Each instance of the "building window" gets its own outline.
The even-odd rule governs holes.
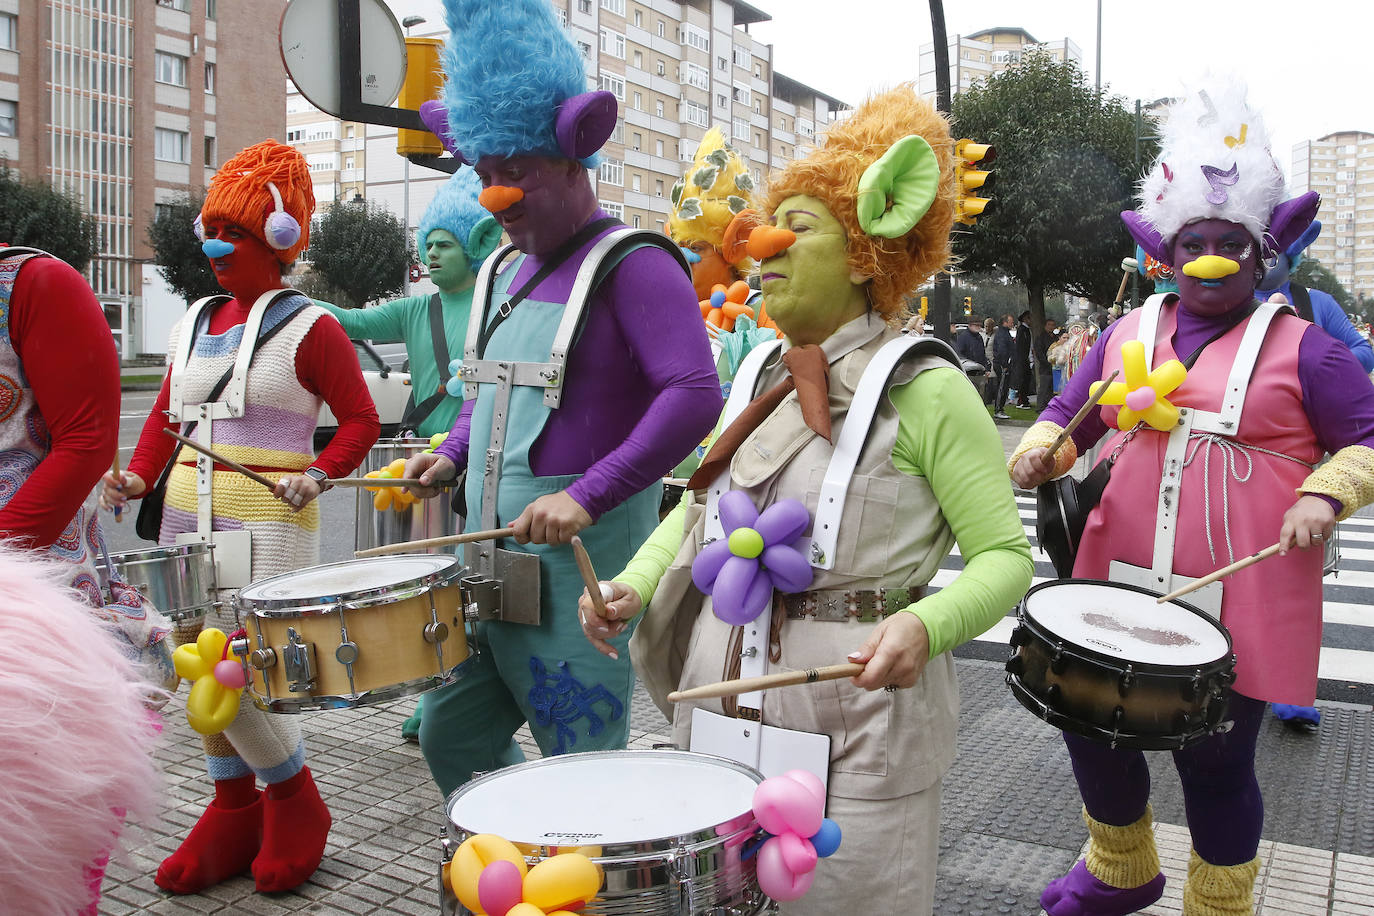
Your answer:
[[[656,116],[662,118],[665,114],[665,108],[663,100],[660,99],[655,101],[655,112]]]
[[[664,154],[664,145],[662,139],[657,139],[655,142],[655,153],[658,157],[662,157]]]
[[[592,51],[590,43],[578,39],[576,43],[580,53],[584,60],[590,60],[592,55]]]
[[[633,94],[633,102],[632,107],[636,110],[643,110],[642,99],[642,93],[636,90]]]
[[[213,20],[217,19],[217,0],[206,0],[206,10],[205,15],[207,20]]]
[[[641,227],[641,216],[637,214],[632,217],[632,227],[636,229]]]
[[[600,50],[610,56],[623,61],[626,56],[626,42],[623,34],[604,28],[600,30]]]
[[[657,60],[656,69],[657,75],[662,77],[666,75],[666,65],[664,60]]]
[[[155,81],[182,87],[186,87],[186,67],[187,59],[178,55],[160,51],[155,53]]]
[[[599,178],[601,182],[618,186],[623,186],[623,162],[618,160],[607,157],[602,159],[599,170]]]
[[[204,138],[204,163],[207,168],[215,168],[218,164],[216,146],[216,138],[212,135],[206,135]]]
[[[744,69],[748,69],[752,55],[750,51],[746,48],[735,46],[732,51],[732,55],[733,61],[736,66]]]
[[[624,123],[622,119],[617,119],[615,126],[609,139],[612,142],[624,144]]]
[[[638,152],[641,148],[642,140],[642,135],[637,132],[632,132],[632,149]]]
[[[750,126],[747,120],[735,117],[732,121],[732,133],[733,139],[744,141],[748,140],[750,136]]]
[[[761,148],[763,147],[763,141],[762,134],[756,131],[754,134],[754,145]]]
[[[657,21],[657,35],[661,38],[665,37],[665,21],[661,19]]]
[[[631,190],[637,192],[641,191],[642,175],[636,172],[631,174]]]
[[[637,27],[642,27],[642,11],[637,9],[633,11],[633,24]]]
[[[626,9],[625,0],[600,0],[600,7],[623,17]]]
[[[578,0],[578,12],[584,14],[590,14],[592,9],[591,0]]]
[[[625,98],[625,82],[622,76],[604,70],[600,72],[600,89],[603,91],[608,91],[615,95],[617,99],[623,101]]]
[[[189,12],[190,6],[190,0],[157,0],[157,5],[174,9],[185,12]]]
[[[685,112],[685,119],[687,123],[705,128],[710,126],[709,110],[704,106],[691,100],[684,100]]]
[[[716,93],[716,104],[718,108],[724,109],[728,109],[729,105],[729,97],[723,93]]]
[[[619,203],[604,201],[599,201],[600,207],[610,216],[620,220],[623,216],[623,204]]]
[[[718,61],[717,65],[719,70],[724,72],[729,70],[729,63],[728,59],[722,56],[723,57],[718,57]]]
[[[662,198],[664,191],[664,181],[661,179],[655,179],[655,196]]]
[[[683,65],[685,72],[685,80],[687,84],[706,91],[710,90],[710,80],[709,71],[705,68],[695,64],[688,62]]]
[[[754,74],[756,78],[762,79],[763,74],[762,71],[762,67],[761,63],[755,63],[754,70]]]
[[[735,101],[747,106],[751,104],[752,96],[750,87],[745,84],[737,82],[733,84],[732,96]]]
[[[11,14],[0,14],[0,49],[14,50],[17,46],[17,17]]]
[[[0,100],[0,137],[17,137],[17,103],[12,100]]]
[[[160,128],[155,128],[155,159],[163,161],[182,163],[188,162],[187,152],[189,136],[186,132]]]
[[[709,52],[710,44],[708,32],[685,22],[682,26],[681,43],[700,50]]]
[[[640,51],[636,50],[633,54],[633,66],[637,69],[642,69],[643,66],[642,55]]]
[[[206,62],[204,66],[204,71],[205,93],[211,95],[215,95],[216,75],[216,65],[212,62]]]
[[[555,6],[554,11],[558,19],[560,26],[567,28],[568,24],[567,19],[567,12],[563,9]]]
[[[659,219],[655,221],[657,230],[660,234],[664,233],[665,229],[665,220]]]

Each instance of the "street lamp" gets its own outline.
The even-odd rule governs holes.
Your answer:
[[[407,237],[409,237],[411,229],[409,218],[409,181],[410,161],[408,156],[404,158],[403,171],[403,220]],[[401,23],[405,30],[406,37],[410,38],[410,29],[414,26],[427,22],[425,17],[411,14],[403,18]],[[408,268],[403,283],[403,294],[408,297],[410,293],[410,272]],[[423,252],[419,252],[419,257],[423,258]]]

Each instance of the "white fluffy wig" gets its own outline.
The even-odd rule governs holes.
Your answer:
[[[149,823],[160,795],[160,776],[151,755],[156,726],[143,701],[151,694],[134,665],[118,650],[116,639],[73,590],[57,582],[58,565],[0,544],[0,748],[0,909],[14,913],[77,913],[91,904],[93,895],[87,868],[115,849],[126,820]]]

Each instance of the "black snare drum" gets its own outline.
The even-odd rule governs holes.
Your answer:
[[[1018,609],[1019,622],[1010,639],[1015,653],[1006,663],[1008,685],[1021,704],[1055,727],[1118,747],[1151,750],[1180,749],[1227,727],[1223,720],[1235,663],[1230,635],[1221,624],[1180,600],[1157,604],[1158,595],[1143,588],[1098,580],[1072,579],[1045,582],[1030,589]]]

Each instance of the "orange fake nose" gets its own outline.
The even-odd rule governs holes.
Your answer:
[[[794,232],[767,224],[763,216],[755,210],[745,209],[735,216],[725,230],[721,248],[722,254],[727,261],[734,264],[748,257],[760,260],[777,255],[797,241]]]
[[[764,225],[756,229],[750,234],[746,243],[746,250],[749,256],[759,261],[776,256],[796,242],[796,234],[790,230],[768,225]]]
[[[479,195],[479,202],[482,207],[493,213],[500,213],[523,199],[524,193],[522,189],[515,187],[494,185],[484,189]]]

